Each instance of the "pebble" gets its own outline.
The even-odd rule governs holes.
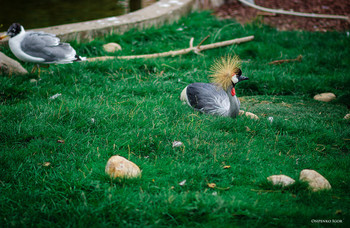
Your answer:
[[[119,44],[115,43],[109,43],[104,45],[103,44],[103,49],[107,52],[114,52],[122,50],[122,48]]]
[[[332,93],[320,93],[322,94],[318,94],[314,96],[314,99],[319,101],[328,102],[329,102],[335,99],[336,97],[336,95]]]
[[[344,119],[350,119],[350,112],[348,115],[347,113],[344,117]]]
[[[295,183],[295,180],[288,176],[284,175],[274,175],[267,177],[267,180],[271,182],[272,182],[273,185],[282,185],[280,186],[285,187],[291,185]]]
[[[139,167],[134,163],[121,156],[116,155],[111,157],[110,157],[107,163],[105,168],[105,172],[112,178],[131,178],[138,177],[141,175],[141,171]]]
[[[314,192],[322,190],[327,190],[331,189],[331,186],[327,179],[325,178],[320,174],[317,171],[308,169],[301,170],[299,180],[302,181],[306,182],[309,184],[309,188]]]

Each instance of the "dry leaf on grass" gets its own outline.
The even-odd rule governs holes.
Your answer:
[[[215,188],[216,186],[216,184],[214,183],[208,183],[208,187],[211,188]]]

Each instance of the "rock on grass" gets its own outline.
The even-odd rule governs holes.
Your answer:
[[[329,102],[335,99],[336,97],[336,95],[332,93],[320,93],[322,94],[318,94],[314,96],[314,99],[319,101],[328,102]]]
[[[283,187],[285,187],[291,185],[295,183],[295,180],[289,177],[290,176],[282,175],[274,175],[267,177],[267,180],[271,182],[274,185],[279,185]]]
[[[103,45],[103,49],[107,52],[115,52],[121,50],[122,50],[122,48],[119,44],[115,43],[110,43]]]
[[[141,174],[140,168],[134,163],[121,156],[116,155],[109,158],[105,168],[105,172],[112,178],[132,178],[139,177]]]
[[[299,179],[302,181],[307,182],[309,185],[310,190],[314,191],[314,192],[322,190],[327,190],[331,189],[331,186],[327,179],[325,178],[320,174],[314,170],[306,169],[305,169],[301,171]]]

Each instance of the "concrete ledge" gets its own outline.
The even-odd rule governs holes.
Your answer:
[[[54,34],[61,38],[62,41],[68,41],[77,40],[78,42],[85,41],[90,41],[97,37],[99,37],[115,33],[121,34],[133,28],[147,28],[153,26],[160,26],[166,23],[172,22],[177,20],[190,12],[196,0],[161,0],[147,7],[128,14],[116,17],[111,17],[95,20],[77,23],[68,24],[38,29],[28,30],[29,31],[41,31]],[[7,40],[5,41],[0,41],[0,44],[4,44]]]

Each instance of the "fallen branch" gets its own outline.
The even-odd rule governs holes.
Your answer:
[[[193,47],[193,37],[190,42],[190,47],[188,48],[175,51],[170,51],[161,53],[149,54],[140,55],[124,56],[105,56],[99,57],[87,58],[87,61],[102,61],[110,59],[131,59],[150,58],[163,57],[181,55],[186,54],[192,51],[196,53],[197,55],[201,51],[230,45],[235,44],[237,44],[250,41],[254,39],[254,36],[251,36],[224,41],[206,45],[199,46],[210,36],[208,36],[204,39],[203,39],[199,45],[195,47]]]
[[[349,21],[350,19],[348,16],[338,15],[321,14],[307,13],[296,12],[283,10],[272,9],[256,5],[246,0],[238,0],[242,3],[249,6],[259,10],[273,13],[291,15],[295,16],[312,17],[317,18],[336,19],[340,19]]]
[[[287,62],[291,62],[298,61],[300,62],[302,59],[302,55],[299,55],[297,58],[293,59],[289,59],[279,60],[273,61],[268,64],[272,65],[272,64],[276,65]]]

